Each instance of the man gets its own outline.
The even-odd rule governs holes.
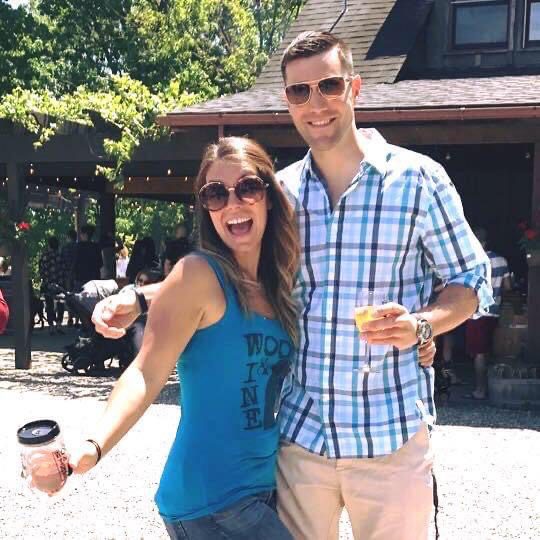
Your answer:
[[[296,206],[304,255],[298,284],[302,333],[298,357],[284,391],[280,414],[283,442],[278,465],[278,505],[280,515],[295,537],[308,540],[338,537],[338,523],[343,505],[348,509],[355,539],[427,539],[432,497],[431,474],[432,459],[427,425],[435,414],[433,400],[433,371],[418,367],[418,345],[460,324],[478,309],[483,312],[491,302],[488,260],[464,218],[459,196],[442,167],[426,157],[388,144],[376,133],[356,130],[353,104],[361,89],[361,77],[354,75],[350,48],[329,33],[310,32],[299,35],[284,52],[281,65],[289,111],[299,133],[311,148],[305,158],[279,173]],[[352,316],[359,293],[365,290],[380,290],[391,302],[375,310],[372,321],[362,325],[362,336],[372,348],[387,347],[387,355],[376,369],[371,369],[370,359],[359,342]],[[436,301],[429,304],[435,276],[446,284]]]
[[[298,356],[283,392],[280,420],[284,443],[279,457],[278,494],[280,515],[295,538],[310,540],[338,538],[338,523],[343,506],[347,507],[356,539],[426,539],[431,506],[431,461],[428,433],[423,421],[433,414],[433,370],[419,367],[419,343],[423,344],[427,362],[432,360],[431,334],[444,332],[468,318],[480,304],[482,308],[490,302],[487,258],[465,222],[458,196],[442,169],[427,158],[392,146],[373,133],[368,135],[355,130],[354,101],[361,89],[360,77],[353,76],[350,50],[330,34],[313,32],[299,36],[285,51],[282,65],[289,108],[295,126],[311,148],[305,159],[279,174],[296,207],[304,253],[297,292],[301,309],[301,340]],[[386,349],[386,355],[366,354],[354,324],[354,310],[359,293],[367,289],[381,292],[392,301],[372,312],[376,319],[362,326],[362,334],[372,351]],[[104,303],[94,315],[97,329],[109,337],[119,337],[125,332],[118,328],[133,320],[132,298],[113,302],[110,313]],[[434,305],[428,305],[436,272],[449,284]],[[150,299],[153,293],[150,288],[143,293]]]
[[[505,258],[489,250],[487,254],[489,258],[491,267],[491,283],[493,291],[494,304],[490,308],[488,313],[481,317],[474,317],[466,322],[466,352],[473,358],[475,377],[475,389],[467,397],[478,400],[483,400],[487,398],[487,366],[488,356],[492,351],[494,333],[500,314],[500,307],[502,300],[502,292],[511,290],[510,275],[507,262]],[[485,250],[487,246],[487,234],[483,228],[475,228],[474,233]]]
[[[73,269],[74,281],[74,288],[78,292],[86,282],[100,279],[100,270],[103,265],[102,253],[98,244],[91,240],[95,232],[95,227],[89,223],[81,227],[80,240],[77,244]]]

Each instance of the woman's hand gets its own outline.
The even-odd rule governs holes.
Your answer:
[[[84,474],[94,467],[98,461],[98,455],[96,447],[90,441],[83,441],[70,455],[69,464],[75,474]]]
[[[139,315],[140,310],[134,290],[121,293],[110,296],[97,303],[93,311],[92,318],[96,331],[107,338],[117,339],[124,336],[128,327],[136,320]]]

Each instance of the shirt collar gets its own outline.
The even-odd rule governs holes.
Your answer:
[[[361,136],[363,145],[364,157],[360,169],[372,166],[383,178],[386,174],[388,166],[387,162],[388,148],[388,144],[385,138],[374,128],[359,128],[358,131]],[[306,154],[303,171],[303,176],[306,181],[311,177],[320,178],[320,174],[313,159],[311,149]]]

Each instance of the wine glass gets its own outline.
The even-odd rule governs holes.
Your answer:
[[[363,288],[358,290],[356,297],[354,312],[354,318],[357,329],[361,333],[363,324],[377,318],[374,315],[375,308],[384,304],[387,302],[386,289]],[[388,350],[388,345],[370,345],[367,341],[363,340],[364,344],[364,353],[365,361],[362,369],[364,373],[378,371],[385,357]]]

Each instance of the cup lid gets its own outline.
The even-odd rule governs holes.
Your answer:
[[[45,420],[38,420],[27,423],[17,430],[17,435],[19,443],[25,445],[36,445],[46,443],[54,439],[61,432],[58,423],[53,420]]]

